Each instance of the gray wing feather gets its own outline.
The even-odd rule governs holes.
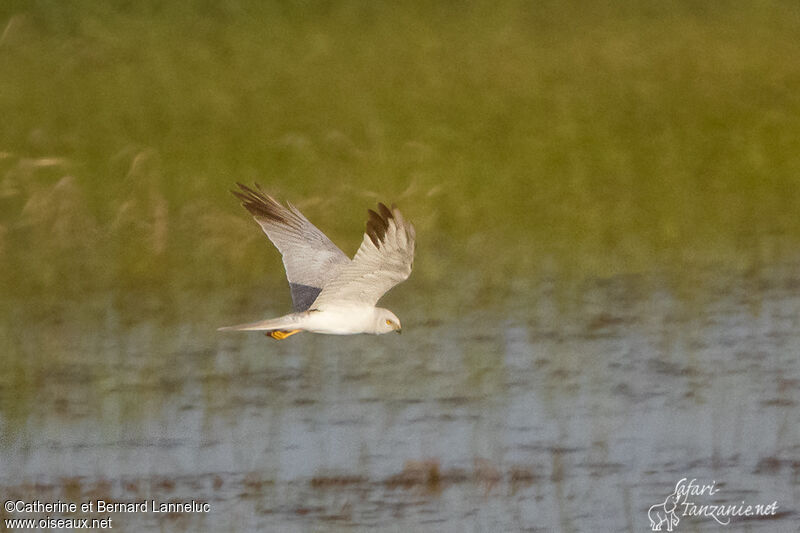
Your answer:
[[[355,302],[373,305],[391,288],[408,278],[412,270],[415,245],[415,231],[414,226],[404,220],[399,210],[393,205],[391,210],[383,204],[378,204],[378,211],[369,210],[367,229],[360,247],[350,264],[342,266],[337,276],[331,278],[323,287],[322,291],[312,305],[312,308],[323,308],[327,305],[345,302]]]
[[[230,191],[242,201],[242,205],[248,210],[281,254],[292,295],[295,312],[307,309],[328,282],[337,276],[340,269],[351,262],[348,257],[292,205],[284,206],[265,193],[257,183],[253,189],[237,182],[240,191]]]

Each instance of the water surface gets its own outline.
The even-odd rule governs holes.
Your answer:
[[[232,321],[221,313],[206,318],[154,301],[139,301],[135,318],[128,315],[119,295],[98,295],[75,304],[78,312],[28,300],[5,325],[6,365],[11,368],[2,380],[2,453],[0,491],[5,498],[77,501],[209,501],[210,513],[114,513],[114,530],[204,530],[575,531],[648,531],[647,509],[663,501],[682,477],[715,483],[719,490],[707,503],[778,503],[778,513],[768,519],[735,521],[730,531],[795,531],[800,471],[800,435],[797,404],[800,394],[800,286],[789,270],[766,280],[714,276],[691,307],[666,288],[632,275],[589,282],[563,298],[547,282],[510,296],[501,304],[441,311],[415,291],[392,305],[404,321],[404,335],[347,337],[300,335],[278,342],[258,334],[217,334],[213,326]],[[708,517],[684,517],[679,531],[712,530],[720,527]],[[210,295],[200,309],[226,305],[228,295]],[[264,312],[248,303],[238,316]],[[37,328],[20,322],[31,316],[43,320]]]

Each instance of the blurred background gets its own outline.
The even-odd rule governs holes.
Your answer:
[[[0,494],[27,497],[204,499],[213,503],[210,516],[120,516],[119,528],[213,529],[399,527],[403,530],[586,530],[599,519],[610,530],[643,530],[649,505],[661,502],[681,477],[705,477],[729,484],[719,498],[778,500],[780,516],[742,529],[789,530],[797,503],[800,454],[797,413],[800,341],[800,7],[794,2],[418,2],[73,2],[5,0],[0,12]],[[258,182],[274,196],[293,203],[350,255],[360,244],[368,207],[394,201],[417,227],[418,244],[414,275],[383,300],[403,321],[406,334],[399,339],[295,337],[280,344],[256,335],[220,335],[215,327],[282,314],[291,306],[279,255],[229,192],[236,182]],[[681,528],[709,525],[697,518]]]

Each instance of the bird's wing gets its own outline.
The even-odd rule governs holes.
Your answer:
[[[342,267],[337,276],[329,280],[311,307],[316,308],[323,308],[327,305],[349,302],[365,303],[373,306],[388,290],[409,277],[412,269],[415,245],[415,231],[414,226],[404,220],[399,210],[393,205],[391,210],[383,204],[378,204],[378,212],[369,209],[369,217],[363,241],[351,263]]]
[[[295,311],[305,311],[320,293],[322,289],[350,260],[335,244],[307,219],[291,204],[285,207],[263,191],[257,183],[254,190],[238,182],[240,190],[231,192],[242,201],[242,205],[249,211],[281,254],[290,288]]]

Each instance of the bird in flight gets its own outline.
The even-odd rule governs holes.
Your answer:
[[[219,331],[265,331],[268,336],[281,340],[302,331],[327,334],[344,335],[365,333],[378,334],[401,331],[401,323],[397,316],[388,309],[376,307],[376,303],[388,290],[409,277],[412,268],[415,245],[415,228],[405,220],[394,204],[391,209],[379,202],[377,211],[369,209],[365,235],[359,248],[352,260],[290,203],[286,207],[264,192],[257,183],[254,189],[238,183],[239,190],[231,192],[240,200],[281,254],[292,296],[294,312],[277,318],[220,328]]]

